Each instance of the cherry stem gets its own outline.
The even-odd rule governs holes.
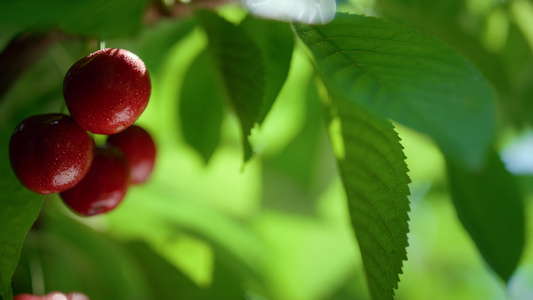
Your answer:
[[[45,283],[43,269],[42,260],[40,259],[39,246],[39,233],[31,232],[28,234],[28,238],[32,241],[33,245],[29,247],[26,247],[26,257],[28,261],[29,266],[29,270],[31,277],[31,282],[32,292],[35,294],[45,294]]]

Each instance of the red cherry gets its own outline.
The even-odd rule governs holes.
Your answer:
[[[136,125],[132,125],[120,133],[108,136],[107,143],[120,148],[126,157],[130,164],[130,179],[133,184],[140,184],[146,182],[152,172],[154,166],[156,153],[156,147],[153,140],[148,132],[142,128]]]
[[[120,132],[134,123],[139,117],[146,107],[150,96],[151,88],[149,75],[144,63],[138,56],[124,49],[107,48],[93,53],[75,63],[68,71],[65,77],[63,89],[66,103],[72,116],[80,126],[91,132],[99,134],[112,134]]]
[[[89,216],[104,213],[114,209],[123,200],[129,185],[129,164],[119,148],[109,147],[107,148],[96,148],[95,150],[93,162],[88,173],[77,185],[70,189],[59,194],[67,206],[81,215]]]
[[[9,147],[9,155],[12,168],[19,181],[30,190],[42,194],[47,194],[65,191],[79,182],[88,171],[93,158],[94,142],[84,129],[79,126],[73,119],[68,116],[60,114],[47,114],[29,117],[18,124],[11,137]]]

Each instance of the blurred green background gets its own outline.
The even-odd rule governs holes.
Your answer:
[[[13,283],[14,292],[40,292],[81,290],[96,299],[276,299],[282,300],[369,299],[359,252],[350,223],[345,198],[313,85],[313,68],[301,44],[296,43],[288,79],[264,124],[253,132],[252,141],[256,155],[250,162],[243,164],[239,125],[235,115],[227,114],[223,121],[221,143],[206,166],[199,154],[185,144],[180,128],[179,103],[184,79],[193,60],[206,45],[206,38],[189,18],[162,21],[144,28],[134,37],[105,39],[106,47],[125,48],[139,55],[146,63],[151,75],[153,89],[150,103],[138,123],[151,132],[159,148],[154,175],[146,185],[132,187],[121,205],[114,211],[103,216],[80,218],[67,209],[56,196],[47,196],[41,216],[26,240]],[[408,260],[405,264],[396,299],[533,299],[532,222],[528,219],[526,248],[519,268],[506,287],[484,263],[474,244],[459,222],[447,190],[444,159],[432,140],[396,123],[404,147],[412,181]],[[493,1],[483,0],[426,2],[413,0],[392,1],[352,0],[338,2],[338,11],[385,16],[404,22],[442,38],[471,59],[493,84],[502,76],[505,80],[497,90],[509,89],[507,104],[500,104],[499,147],[510,165],[518,157],[511,152],[530,130],[531,110],[527,111],[531,88],[533,33],[533,4],[529,1]],[[0,104],[0,127],[9,131],[26,116],[62,110],[62,79],[70,65],[88,53],[95,42],[68,38],[52,45],[40,58],[10,89]],[[528,195],[526,216],[532,215],[530,167],[518,175]],[[221,14],[231,20],[240,20],[245,12],[233,6],[221,8]],[[488,58],[497,56],[506,73],[492,73]],[[6,45],[15,32],[6,27],[1,34],[1,45]],[[463,44],[460,37],[470,36],[474,42]]]

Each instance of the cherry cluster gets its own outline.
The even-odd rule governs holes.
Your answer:
[[[9,147],[10,162],[15,174],[21,183],[29,189],[40,194],[59,193],[64,202],[77,213],[86,216],[104,213],[114,208],[122,201],[130,184],[142,184],[148,179],[154,166],[156,147],[149,133],[142,128],[134,124],[146,108],[151,92],[150,78],[144,63],[138,56],[124,49],[107,48],[93,53],[75,63],[68,71],[64,79],[63,90],[65,101],[71,116],[63,114],[47,114],[32,116],[22,121],[15,129],[11,137]],[[105,145],[96,145],[90,133],[107,135]]]

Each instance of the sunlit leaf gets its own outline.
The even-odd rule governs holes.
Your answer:
[[[0,229],[0,296],[7,300],[12,300],[11,280],[19,259],[22,245],[26,235],[38,216],[43,202],[44,196],[32,192],[28,190],[20,184],[11,170],[7,153],[7,148],[9,137],[5,134],[1,134],[0,151],[0,188],[2,192],[0,194]]]
[[[473,169],[481,166],[486,152],[491,142],[494,128],[494,96],[490,87],[479,73],[470,63],[441,41],[404,26],[379,19],[347,14],[339,14],[334,21],[323,26],[295,25],[298,35],[307,44],[315,58],[318,70],[331,93],[368,109],[378,116],[395,120],[431,136],[448,157]]]
[[[249,160],[252,155],[252,148],[248,139],[251,130],[259,119],[264,97],[264,67],[260,50],[253,40],[242,28],[238,27],[222,18],[212,11],[201,10],[196,12],[197,19],[206,32],[208,39],[208,50],[214,62],[216,73],[223,86],[227,98],[233,107],[240,121],[243,138],[244,160]]]
[[[149,0],[120,0],[116,1],[96,0],[75,1],[63,0],[40,1],[36,0],[8,0],[0,2],[0,26],[22,30],[60,29],[68,33],[95,36],[102,38],[108,38],[136,34],[141,28],[143,14]]]
[[[376,117],[362,110],[340,102],[336,108],[340,122],[344,150],[343,157],[339,157],[339,165],[343,182],[348,200],[351,219],[360,249],[370,293],[375,300],[386,299],[393,299],[394,289],[398,287],[399,276],[402,272],[403,261],[407,259],[406,249],[408,245],[407,234],[409,230],[408,223],[409,202],[408,200],[410,179],[407,174],[408,171],[400,140],[391,123]]]
[[[218,145],[220,140],[220,129],[225,110],[224,109],[224,101],[223,90],[216,79],[214,73],[213,66],[207,52],[203,51],[193,62],[185,76],[179,103],[179,119],[184,137],[186,142],[200,154],[206,164]]]
[[[459,219],[474,241],[484,259],[488,264],[503,280],[508,281],[517,267],[523,251],[525,241],[525,224],[523,196],[515,179],[506,169],[496,153],[491,153],[486,167],[477,172],[467,171],[461,166],[449,161],[447,165],[448,175],[452,197]]]
[[[276,99],[287,77],[289,71],[294,45],[294,34],[289,24],[261,19],[259,19],[249,16],[238,26],[244,29],[257,44],[261,50],[264,61],[265,73],[265,93],[262,107],[258,123],[262,123]]]

